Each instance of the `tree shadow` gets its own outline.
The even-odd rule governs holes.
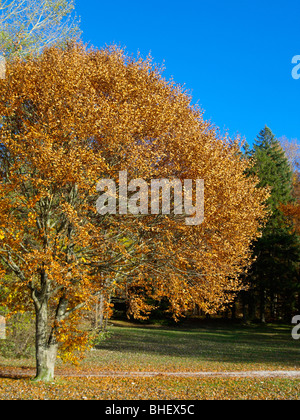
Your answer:
[[[294,368],[300,368],[299,344],[292,339],[289,327],[277,326],[247,326],[235,325],[231,326],[221,325],[208,325],[201,328],[162,328],[154,330],[150,328],[131,328],[125,327],[112,329],[112,337],[94,347],[98,349],[122,353],[146,353],[158,356],[167,356],[184,359],[190,358],[194,361],[207,361],[250,364],[262,363],[266,364],[290,366]]]
[[[34,375],[34,371],[31,369],[22,367],[18,368],[9,369],[0,367],[0,378],[3,379],[9,379],[18,380],[31,379]]]

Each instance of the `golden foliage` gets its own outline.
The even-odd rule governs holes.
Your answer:
[[[221,137],[216,129],[202,117],[203,112],[191,103],[191,98],[182,88],[164,79],[151,61],[127,57],[121,49],[110,47],[100,50],[87,50],[81,45],[75,44],[64,49],[50,48],[40,56],[8,63],[6,79],[0,81],[0,100],[2,159],[0,193],[0,256],[6,269],[16,275],[10,285],[13,291],[16,286],[23,305],[39,308],[46,304],[52,321],[52,336],[71,346],[62,324],[75,310],[92,304],[100,290],[132,289],[132,312],[143,317],[152,309],[143,302],[146,295],[156,299],[168,298],[175,317],[180,316],[191,304],[196,303],[206,312],[213,312],[231,299],[241,286],[238,277],[251,263],[249,245],[259,235],[258,230],[265,216],[264,202],[267,192],[256,188],[257,179],[244,177],[248,163],[240,158],[238,144],[227,137]],[[99,215],[96,211],[96,182],[103,177],[117,179],[118,171],[128,170],[128,178],[142,178],[148,181],[155,178],[205,179],[205,221],[199,226],[187,226],[179,216],[145,215]],[[79,345],[84,338],[78,335]]]

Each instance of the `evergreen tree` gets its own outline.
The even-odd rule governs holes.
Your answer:
[[[287,158],[279,142],[269,128],[265,126],[260,132],[251,152],[246,153],[254,160],[254,164],[249,174],[256,174],[259,179],[258,187],[264,187],[269,186],[271,193],[267,203],[270,213],[270,217],[262,232],[262,236],[254,245],[253,250],[256,260],[252,267],[250,275],[251,287],[249,300],[258,302],[260,309],[260,321],[265,322],[266,303],[270,302],[270,314],[274,319],[278,314],[278,308],[280,298],[283,315],[288,315],[289,311],[288,307],[292,308],[292,295],[295,288],[300,249],[298,236],[292,232],[291,224],[280,208],[281,204],[286,204],[292,201],[292,180],[293,174]],[[290,306],[281,300],[287,298],[289,296]]]
[[[265,128],[261,130],[254,145],[253,150],[250,154],[254,157],[255,163],[251,171],[256,174],[260,180],[258,187],[262,187],[269,186],[271,189],[271,194],[268,200],[268,206],[274,216],[270,219],[269,224],[274,223],[279,213],[278,207],[280,203],[285,204],[292,200],[292,172],[287,158],[279,142],[269,128],[266,125]]]

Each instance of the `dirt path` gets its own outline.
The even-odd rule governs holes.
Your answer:
[[[259,378],[277,377],[286,378],[300,378],[300,370],[287,370],[289,371],[278,370],[268,371],[264,370],[254,371],[212,371],[190,372],[174,372],[150,371],[146,372],[138,371],[96,371],[84,372],[72,371],[66,372],[57,370],[56,375],[58,377],[84,377],[86,378],[93,377],[155,377],[159,376],[174,377],[205,378],[210,377],[225,377],[242,378],[246,377]],[[18,378],[33,377],[35,373],[34,369],[24,368],[0,368],[0,378]]]
[[[66,376],[87,377],[154,377],[158,376],[187,377],[195,378],[214,377],[218,376],[219,377],[285,377],[289,378],[294,377],[300,377],[300,371],[233,371],[229,371],[189,372],[143,372],[135,371],[137,372],[130,371],[132,372],[108,372],[86,373],[78,373],[62,375],[58,374],[58,376]]]

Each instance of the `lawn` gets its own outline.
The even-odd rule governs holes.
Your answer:
[[[292,339],[291,334],[291,325],[258,325],[244,326],[239,324],[233,325],[216,321],[207,323],[200,327],[196,324],[183,324],[177,327],[164,328],[153,326],[144,326],[134,327],[130,324],[125,322],[118,322],[108,331],[112,334],[109,339],[98,344],[85,360],[86,365],[90,365],[102,369],[131,370],[149,371],[153,370],[166,371],[177,371],[270,370],[293,370],[300,369],[300,342]]]
[[[300,342],[292,339],[290,325],[254,325],[246,326],[219,322],[184,324],[172,327],[164,327],[153,325],[135,325],[115,320],[110,328],[105,340],[99,340],[77,368],[59,362],[57,366],[57,379],[51,384],[33,384],[30,380],[29,375],[16,380],[0,374],[0,399],[154,399],[162,400],[169,399],[300,399],[300,378],[241,378],[211,377],[199,378],[191,377],[163,376],[164,372],[232,371],[267,370],[300,370]],[[14,372],[13,376],[18,377],[18,372],[27,372],[26,368],[34,368],[34,358],[9,360],[1,357],[0,364],[3,370]],[[101,372],[159,372],[157,377],[120,377],[116,376],[106,377],[91,376]],[[62,376],[72,374],[85,374],[88,377]]]

